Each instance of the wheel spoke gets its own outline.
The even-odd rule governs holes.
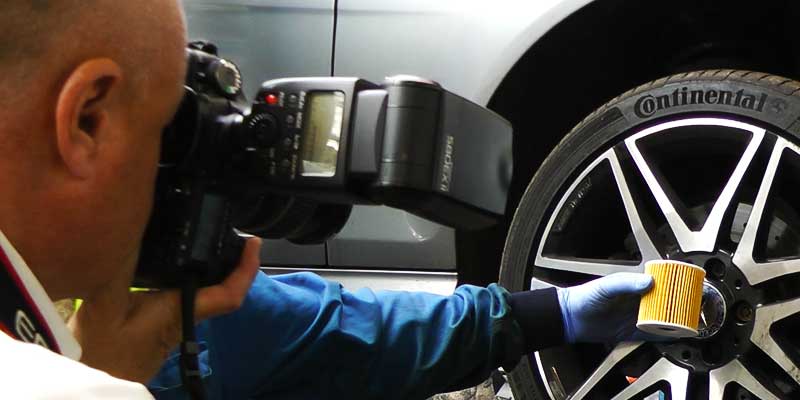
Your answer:
[[[780,399],[758,382],[755,378],[738,360],[734,360],[721,368],[713,370],[709,373],[709,400],[722,400],[726,387],[731,383],[736,383],[749,391],[758,398],[762,400],[778,400]]]
[[[662,381],[666,381],[670,387],[671,400],[685,400],[687,395],[689,371],[672,363],[665,358],[661,358],[641,376],[637,380],[615,396],[612,400],[627,400],[634,396],[648,393],[643,393],[655,384]]]
[[[705,251],[710,252],[714,250],[724,214],[730,205],[732,198],[753,158],[765,135],[765,130],[751,125],[736,121],[712,118],[697,118],[668,122],[645,130],[625,140],[627,148],[633,158],[635,164],[644,178],[659,207],[664,215],[683,252]],[[692,231],[682,218],[645,160],[636,143],[640,139],[665,130],[686,126],[697,126],[699,125],[724,126],[748,131],[752,133],[752,137],[742,156],[719,197],[715,203],[701,231]]]
[[[586,261],[565,259],[559,258],[545,257],[541,255],[537,257],[536,265],[544,268],[555,269],[565,271],[577,272],[590,275],[603,276],[620,272],[640,272],[644,270],[638,266],[634,266],[621,264],[601,263]]]
[[[580,400],[585,398],[608,373],[613,368],[622,360],[643,344],[643,342],[623,342],[618,345],[604,360],[581,387],[570,397],[570,400]]]
[[[534,290],[552,288],[556,288],[558,287],[548,282],[543,281],[535,277],[534,276],[531,280],[530,290]]]
[[[780,137],[774,147],[753,206],[739,244],[733,257],[734,263],[740,268],[750,284],[755,285],[771,279],[795,272],[800,272],[800,259],[793,259],[762,263],[757,263],[754,259],[753,255],[756,239],[770,193],[782,156],[787,148],[800,154],[800,149]]]
[[[635,204],[630,190],[624,175],[617,155],[612,150],[608,156],[613,174],[620,194],[623,201],[624,207],[641,255],[643,263],[647,261],[661,258],[659,253],[644,227]]]
[[[773,324],[794,314],[800,313],[800,299],[792,300],[759,307],[756,310],[754,328],[751,337],[751,341],[771,358],[800,385],[800,367],[794,363],[774,339],[771,334],[770,329]]]
[[[566,271],[577,272],[599,276],[607,275],[619,272],[626,272],[643,271],[644,263],[649,260],[661,258],[649,235],[643,225],[642,221],[635,204],[617,156],[612,148],[594,161],[574,182],[560,201],[550,220],[537,252],[536,265],[541,267]],[[637,267],[631,265],[599,262],[580,259],[557,258],[543,255],[544,247],[556,217],[569,197],[580,183],[597,167],[604,161],[609,162],[627,217],[641,256],[641,261]]]
[[[800,259],[791,259],[765,263],[747,262],[740,264],[735,260],[733,261],[740,266],[743,272],[751,285],[755,285],[771,279],[793,273],[800,272]]]

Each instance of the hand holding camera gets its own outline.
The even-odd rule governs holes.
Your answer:
[[[181,339],[181,311],[180,296],[177,290],[131,292],[125,280],[121,279],[93,298],[86,299],[69,322],[69,326],[83,347],[83,356],[81,361],[90,366],[107,372],[116,377],[142,383],[149,381],[157,372],[170,352],[178,345]],[[238,309],[258,271],[261,241],[257,238],[248,239],[239,264],[227,278],[220,284],[198,290],[195,306],[195,320],[200,321],[234,311]]]

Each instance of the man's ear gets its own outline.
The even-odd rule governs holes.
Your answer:
[[[111,109],[120,99],[116,98],[120,89],[122,78],[122,69],[117,63],[109,59],[93,59],[83,63],[71,72],[61,89],[56,106],[55,130],[58,152],[62,161],[67,169],[72,175],[82,179],[90,178],[95,173],[98,148],[98,138],[101,132],[109,128]]]

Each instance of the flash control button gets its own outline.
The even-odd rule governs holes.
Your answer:
[[[252,145],[264,148],[269,147],[278,140],[279,130],[275,118],[268,114],[257,114],[248,121],[248,123],[250,130],[252,141],[253,139]]]

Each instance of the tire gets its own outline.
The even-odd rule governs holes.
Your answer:
[[[654,372],[656,360],[666,359],[680,371],[689,370],[688,396],[693,399],[714,396],[708,382],[721,382],[725,398],[800,398],[800,379],[795,358],[779,354],[780,350],[763,351],[764,343],[738,344],[751,338],[754,331],[773,328],[773,322],[758,319],[776,308],[767,307],[800,297],[797,274],[796,254],[775,247],[795,249],[795,230],[800,231],[800,219],[795,220],[792,191],[764,186],[771,170],[777,186],[785,187],[796,175],[777,171],[792,171],[800,137],[800,82],[755,71],[710,70],[675,75],[645,84],[609,101],[576,126],[550,154],[527,187],[514,216],[503,253],[499,283],[511,291],[529,290],[533,281],[562,286],[580,283],[617,270],[641,271],[645,260],[657,258],[678,258],[702,265],[708,270],[709,284],[719,289],[725,310],[717,327],[705,326],[710,337],[660,345],[645,344],[625,355],[602,380],[627,371]],[[588,385],[588,377],[609,353],[619,351],[620,346],[574,345],[539,353],[542,368],[534,355],[524,357],[509,378],[516,400],[563,399]],[[631,392],[626,383],[597,381],[591,390],[575,397],[604,399]],[[778,201],[792,204],[783,221],[788,236],[769,238],[774,228]],[[747,158],[739,183],[733,186],[730,204],[720,202],[733,178],[711,185],[711,176],[734,177]],[[692,233],[671,229],[664,207],[674,202],[674,209]],[[627,190],[635,214],[641,214],[640,229],[651,243],[634,236],[633,219],[623,199]],[[742,364],[750,375],[738,382],[722,382],[722,374]],[[713,211],[718,204],[723,212],[718,229],[699,234]],[[785,260],[791,273],[765,277],[757,274],[773,271],[777,259]],[[747,235],[754,238],[748,254],[753,265],[770,264],[759,271],[742,261]],[[604,182],[616,183],[623,213],[608,190],[599,189]],[[544,355],[565,373],[560,376],[542,375],[542,370],[549,371]],[[623,215],[632,233],[614,227],[611,215]],[[774,322],[777,330],[793,328],[797,308],[782,323]],[[754,319],[734,319],[746,314],[748,305],[756,310]],[[738,153],[732,175],[721,175]],[[759,210],[750,235],[745,222]],[[663,187],[668,202],[661,202],[655,186]],[[636,151],[651,157],[637,165]],[[558,260],[557,267],[544,265],[542,260]],[[646,170],[663,169],[648,180]],[[766,199],[767,206],[758,207],[759,195]],[[683,399],[686,394],[672,393],[671,399]],[[755,142],[761,129],[765,130],[763,138]],[[722,161],[707,165],[705,158]],[[776,165],[770,163],[780,149]],[[800,342],[787,344],[800,349]],[[653,131],[652,136],[635,136]],[[761,195],[762,185],[770,190]],[[681,384],[670,380],[669,387]]]

